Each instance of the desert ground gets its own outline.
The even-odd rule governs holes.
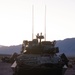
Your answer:
[[[11,64],[0,61],[0,75],[13,75],[13,72],[11,68]]]

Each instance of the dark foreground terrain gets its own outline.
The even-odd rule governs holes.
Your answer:
[[[11,68],[11,64],[9,63],[5,63],[1,61],[0,62],[0,75],[13,75],[12,69]],[[65,75],[75,75],[75,66],[74,64],[72,68],[68,68],[66,72],[65,71]]]
[[[75,65],[73,65],[73,68],[68,68],[66,72],[65,71],[65,75],[75,75]]]
[[[2,62],[1,60],[0,62],[0,75],[12,75],[13,73],[11,68],[11,64]]]

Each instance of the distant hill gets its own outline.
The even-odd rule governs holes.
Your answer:
[[[12,46],[1,46],[0,49],[0,54],[12,54],[16,52],[16,53],[20,53],[21,49],[21,45],[16,45]]]
[[[57,41],[56,46],[60,47],[59,48],[60,53],[64,53],[68,56],[75,56],[75,38],[68,38],[66,39]]]
[[[58,48],[59,46],[59,53],[64,53],[68,56],[75,56],[75,38],[66,38],[68,39],[61,40],[57,40],[56,45]],[[20,53],[21,49],[21,43],[20,45],[10,46],[2,46],[1,44],[0,49],[0,54],[13,54],[15,52]]]

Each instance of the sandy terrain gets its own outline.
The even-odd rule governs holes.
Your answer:
[[[12,75],[13,74],[12,70],[10,66],[12,65],[8,63],[6,63],[0,62],[0,75]]]
[[[66,72],[65,71],[65,75],[75,75],[75,65],[73,65],[73,68],[68,68]]]

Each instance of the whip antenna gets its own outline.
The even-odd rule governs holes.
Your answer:
[[[32,5],[32,41],[34,37],[34,5]]]
[[[45,25],[44,34],[45,32],[44,36],[45,34],[45,42],[46,40],[46,4],[45,7],[45,20],[44,18]]]

